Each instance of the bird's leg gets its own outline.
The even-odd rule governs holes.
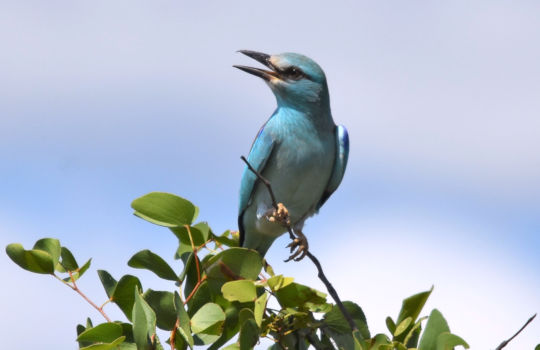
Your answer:
[[[277,205],[277,209],[271,208],[266,215],[267,220],[270,222],[275,222],[280,223],[284,226],[289,226],[290,224],[289,214],[287,208],[282,204],[284,203],[278,203]]]
[[[285,262],[293,260],[298,261],[302,260],[306,255],[308,251],[309,247],[308,242],[306,236],[302,232],[301,225],[300,227],[296,227],[291,231],[294,232],[295,237],[291,236],[293,240],[287,247],[290,248],[291,255],[289,257]],[[268,211],[265,216],[269,222],[275,222],[280,224],[286,227],[291,228],[291,224],[288,211],[286,207],[281,203],[277,203],[277,209],[273,208]]]
[[[285,262],[292,261],[290,260],[298,261],[302,260],[306,255],[309,249],[308,242],[306,236],[302,233],[301,229],[295,228],[294,232],[296,236],[293,240],[287,247],[290,248],[291,255]]]

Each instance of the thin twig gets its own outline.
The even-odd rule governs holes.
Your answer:
[[[321,265],[318,259],[312,254],[308,250],[306,254],[309,259],[313,262],[316,267],[318,271],[318,276],[320,280],[324,283],[329,293],[336,303],[336,304],[347,321],[352,331],[358,331],[358,328],[355,323],[350,314],[344,306],[336,291],[332,285],[329,281],[324,273]],[[277,212],[278,208],[276,199],[274,195],[270,181],[264,177],[256,170],[255,170],[244,156],[241,156],[241,159],[245,162],[248,167],[267,188],[271,198],[273,207]],[[295,236],[292,229],[290,224],[287,222],[286,227],[291,239],[295,240]]]
[[[75,280],[71,272],[72,271],[68,271],[72,284],[72,285],[64,281],[64,280],[53,274],[54,277],[62,282],[76,292],[82,297],[93,307],[102,314],[102,316],[108,321],[106,322],[111,322],[111,320],[107,315],[102,308],[99,307],[84,294],[78,287],[75,282]]]
[[[171,350],[175,350],[175,343],[176,331],[179,326],[179,319],[177,318],[175,325],[171,333],[169,340],[170,340]]]
[[[348,311],[344,306],[336,291],[325,275],[323,271],[322,267],[318,259],[312,254],[308,251],[306,255],[309,257],[312,262],[316,265],[318,272],[318,276],[320,280],[324,283],[329,293],[335,301],[341,312],[349,324],[353,332],[358,330],[358,328]]]
[[[198,281],[194,288],[188,296],[184,302],[184,305],[187,304],[204,281],[206,281],[207,277],[208,276],[204,276],[204,278],[203,276],[199,282]]]
[[[190,226],[189,225],[185,225],[186,230],[187,230],[190,241],[192,248],[195,260],[197,273],[197,277],[199,284],[201,279],[199,262],[197,254],[198,253],[197,249],[194,244],[194,242],[190,228]]]
[[[263,182],[263,183],[267,188],[271,198],[272,202],[272,206],[277,210],[278,205],[273,191],[270,182],[260,174],[257,170],[253,168],[246,158],[243,156],[241,156],[241,159],[245,162],[249,169],[251,171],[256,175],[259,180]]]
[[[508,339],[503,341],[495,350],[500,350],[502,349],[511,341],[518,335],[533,321],[537,314],[534,314],[533,316],[529,318],[525,324],[511,337]]]

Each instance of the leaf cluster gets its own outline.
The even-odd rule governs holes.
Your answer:
[[[132,204],[135,215],[151,223],[165,227],[177,237],[179,243],[174,256],[181,268],[173,268],[159,255],[149,250],[143,250],[133,255],[127,264],[133,268],[149,270],[161,278],[171,282],[171,290],[161,291],[144,288],[137,276],[125,275],[117,280],[106,270],[97,271],[108,299],[100,308],[88,301],[103,314],[107,322],[94,325],[88,318],[85,325],[77,325],[77,339],[80,349],[90,350],[127,349],[145,350],[170,348],[179,350],[192,349],[196,346],[205,346],[211,350],[222,349],[235,350],[254,349],[263,337],[273,340],[270,349],[321,349],[388,350],[392,349],[445,350],[458,346],[469,347],[464,340],[451,333],[446,321],[437,309],[432,310],[429,316],[419,317],[432,289],[406,298],[396,319],[387,318],[386,323],[389,333],[371,335],[365,316],[360,306],[350,301],[343,302],[359,329],[353,333],[338,307],[329,301],[325,293],[295,282],[293,278],[274,273],[273,269],[256,251],[238,247],[238,234],[229,230],[217,236],[206,222],[195,222],[199,211],[190,201],[169,193],[153,192],[137,199]],[[36,273],[52,275],[82,295],[75,282],[89,269],[91,259],[79,267],[72,253],[56,239],[46,238],[37,241],[32,249],[26,250],[19,244],[8,244],[6,251],[10,258],[23,269]],[[109,321],[104,309],[105,304],[115,304],[125,315],[125,321]],[[163,339],[158,338],[157,329],[167,331],[168,337]]]

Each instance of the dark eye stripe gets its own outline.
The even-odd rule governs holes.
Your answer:
[[[291,78],[295,80],[298,80],[302,78],[306,78],[313,81],[312,77],[311,77],[302,70],[300,68],[293,66],[292,66],[280,71],[287,76],[291,76]]]

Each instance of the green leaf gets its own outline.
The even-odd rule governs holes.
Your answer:
[[[64,278],[63,280],[67,282],[69,282],[73,279],[75,281],[76,281],[87,271],[91,264],[91,259],[89,259],[82,267],[78,268],[74,271],[72,273],[71,277]]]
[[[122,325],[115,323],[109,322],[107,323],[100,324],[92,328],[88,329],[83,332],[77,337],[77,341],[84,342],[90,342],[94,343],[98,342],[105,343],[109,343],[114,341],[122,336]]]
[[[254,321],[254,313],[251,309],[247,308],[242,308],[239,313],[238,316],[238,321],[241,325],[246,321],[249,319],[253,319]]]
[[[240,304],[235,302],[229,302],[224,298],[220,296],[215,296],[215,302],[219,304],[224,311],[226,316],[225,321],[222,326],[222,333],[219,339],[215,340],[212,344],[207,350],[219,350],[234,337],[237,336],[240,329],[241,324],[239,321]]]
[[[407,298],[403,300],[402,307],[396,322],[398,324],[402,322],[406,318],[410,316],[414,322],[420,313],[428,298],[433,290],[433,286],[430,290],[416,294]]]
[[[80,348],[80,350],[116,350],[121,343],[123,343],[126,337],[122,336],[110,343],[100,343],[91,345],[86,347]]]
[[[198,345],[206,345],[215,343],[220,337],[222,333],[223,329],[223,324],[215,324],[215,325],[209,328],[203,332],[195,335],[195,343]]]
[[[162,192],[153,192],[133,200],[131,206],[135,211],[135,215],[150,222],[161,226],[172,227],[176,227],[186,225],[190,225],[195,219],[198,209],[189,201],[173,194]]]
[[[169,228],[177,237],[179,239],[180,243],[179,247],[176,253],[177,257],[181,257],[184,252],[193,252],[193,246],[197,248],[206,243],[207,239],[202,231],[198,227],[194,226],[181,226],[179,227],[173,227]]]
[[[230,247],[238,247],[239,245],[238,234],[236,237],[232,234],[230,230],[226,230],[223,234],[219,236],[215,236],[214,239],[217,242],[223,245]]]
[[[189,316],[184,307],[184,304],[179,294],[175,290],[174,297],[174,305],[176,312],[179,326],[178,330],[180,334],[187,343],[192,350],[195,342],[192,337],[192,334],[190,322],[191,322]]]
[[[192,226],[195,228],[200,232],[205,242],[206,241],[207,241],[212,233],[210,228],[207,222],[200,222]]]
[[[240,345],[238,343],[234,343],[232,344],[231,344],[221,350],[240,350]]]
[[[408,317],[398,324],[393,335],[395,336],[399,336],[402,333],[408,328],[412,321],[412,317]]]
[[[273,292],[275,292],[280,289],[285,287],[294,282],[294,278],[290,277],[285,277],[282,275],[276,275],[267,280],[268,287],[269,286]]]
[[[428,319],[428,316],[426,316],[418,319],[416,323],[411,327],[410,326],[407,334],[403,342],[408,348],[417,348],[420,334],[422,330],[422,328],[421,324],[424,320]]]
[[[222,286],[221,290],[225,298],[230,301],[249,302],[255,301],[257,294],[255,285],[253,281],[249,280],[238,280],[234,281],[228,282]]]
[[[384,348],[380,346],[384,346],[389,345],[391,346],[391,342],[389,338],[384,334],[376,334],[371,341],[372,343],[371,347],[368,349],[373,350],[383,350]]]
[[[123,343],[121,348],[132,346],[136,347],[134,343],[133,331],[133,327],[131,323],[121,323],[117,321],[116,323],[120,324],[122,328],[122,335],[126,336],[125,342]],[[127,343],[132,343],[128,346],[128,344]]]
[[[445,332],[438,335],[437,344],[436,350],[454,350],[454,347],[458,346],[462,346],[466,349],[470,348],[469,347],[469,346],[463,339],[456,335],[452,334],[448,332]]]
[[[385,321],[388,329],[392,335],[394,333],[396,329],[396,325],[392,319],[392,318],[388,316]]]
[[[13,243],[6,246],[6,252],[13,262],[14,262],[22,268],[28,271],[41,274],[54,274],[55,267],[52,256],[48,252],[41,250],[25,250],[21,244]]]
[[[255,251],[244,248],[230,248],[217,254],[209,259],[204,265],[204,269],[207,273],[209,286],[214,294],[221,294],[221,286],[228,281],[240,279],[256,280],[262,268],[262,257]]]
[[[256,322],[259,327],[261,327],[262,322],[264,315],[269,294],[265,292],[255,301],[254,310],[254,317]]]
[[[264,271],[272,277],[276,276],[275,275],[274,271],[271,265],[265,260],[264,261]]]
[[[331,310],[325,314],[323,320],[327,324],[329,328],[336,332],[343,334],[351,333],[351,329],[348,322],[344,317],[341,311],[337,305],[333,305]],[[344,301],[343,305],[347,311],[348,311],[360,332],[363,339],[371,339],[365,316],[361,308],[356,304],[352,302],[348,301]]]
[[[294,282],[276,291],[276,296],[280,304],[283,308],[292,307],[305,307],[309,308],[313,306],[322,306],[326,304],[326,294],[306,286]]]
[[[356,330],[352,332],[354,343],[354,350],[362,350],[367,349],[367,345],[366,341],[361,334],[359,330]]]
[[[100,279],[108,297],[112,298],[113,295],[118,282],[106,271],[104,270],[97,270],[98,275]]]
[[[355,350],[355,340],[353,337],[352,332],[346,333],[339,333],[327,328],[324,332],[325,336],[332,339],[335,344],[339,350]],[[334,349],[333,345],[330,349]]]
[[[59,261],[61,253],[61,248],[60,243],[58,239],[48,238],[42,238],[35,243],[32,250],[41,250],[49,253],[51,257],[53,262],[53,266],[57,266],[56,265]]]
[[[204,305],[208,302],[212,300],[212,296],[207,281],[204,281],[195,292],[189,301],[188,300],[187,307],[188,313],[191,317]],[[186,295],[190,295],[187,292]]]
[[[189,296],[202,278],[202,269],[200,268],[201,264],[197,255],[194,253],[190,260],[188,257],[188,263],[185,267],[186,271],[186,276],[185,274],[183,285],[184,283],[184,295]],[[197,265],[198,260],[199,264]]]
[[[186,350],[188,349],[188,345],[185,340],[183,336],[180,334],[180,330],[178,328],[173,332],[175,332],[174,347],[175,350]],[[167,342],[170,344],[170,338]]]
[[[118,350],[137,350],[137,348],[136,344],[132,342],[128,342],[126,339],[125,341],[115,348],[113,349]],[[164,349],[162,348],[156,347],[156,349]]]
[[[429,316],[426,326],[421,338],[418,349],[421,350],[434,350],[437,346],[437,340],[439,335],[446,332],[451,332],[446,321],[443,316],[437,309],[433,309]]]
[[[259,329],[256,323],[253,319],[247,319],[243,324],[240,331],[239,342],[240,346],[240,350],[248,350],[252,349],[257,344],[259,337]]]
[[[91,264],[91,259],[92,261],[91,257],[83,266],[77,269],[74,275],[75,280],[79,279],[83,274],[87,271]]]
[[[143,288],[140,282],[137,277],[130,275],[124,275],[118,282],[112,296],[112,301],[116,303],[130,321],[132,320],[132,312],[135,299],[135,295],[134,292],[137,292]]]
[[[149,250],[142,250],[135,254],[128,262],[128,266],[135,268],[147,269],[153,272],[161,278],[173,281],[177,281],[178,277],[172,268],[158,255],[154,253]]]
[[[540,350],[540,344],[538,344],[535,348],[535,350]]]
[[[149,350],[154,348],[152,339],[155,333],[156,321],[156,315],[143,298],[136,288],[133,295],[134,302],[132,311],[133,321],[133,333],[135,342],[138,350]]]
[[[184,268],[181,273],[178,277],[178,280],[182,283],[184,280],[186,276],[192,267],[194,263],[195,255],[194,253],[190,253],[185,256],[181,259],[184,261]],[[196,275],[196,271],[195,269],[195,273]]]
[[[63,268],[67,271],[75,271],[78,267],[78,265],[76,260],[73,255],[69,249],[65,247],[61,247],[61,264]]]
[[[144,300],[146,301],[155,313],[157,318],[156,322],[158,327],[164,330],[173,330],[176,322],[176,312],[174,306],[174,297],[173,293],[165,291],[155,291],[149,288],[143,295]]]
[[[422,292],[414,295],[403,300],[402,307],[396,322],[397,326],[407,318],[411,317],[412,320],[409,326],[411,328],[419,315],[433,289],[433,287],[428,291]],[[399,335],[394,337],[393,340],[402,342],[408,333],[408,328]]]
[[[207,303],[199,309],[191,319],[191,326],[192,330],[195,334],[202,333],[209,329],[217,324],[222,324],[225,320],[225,314],[221,308],[217,304],[213,303]]]
[[[407,347],[402,343],[395,341],[393,343],[395,350],[407,350]]]

